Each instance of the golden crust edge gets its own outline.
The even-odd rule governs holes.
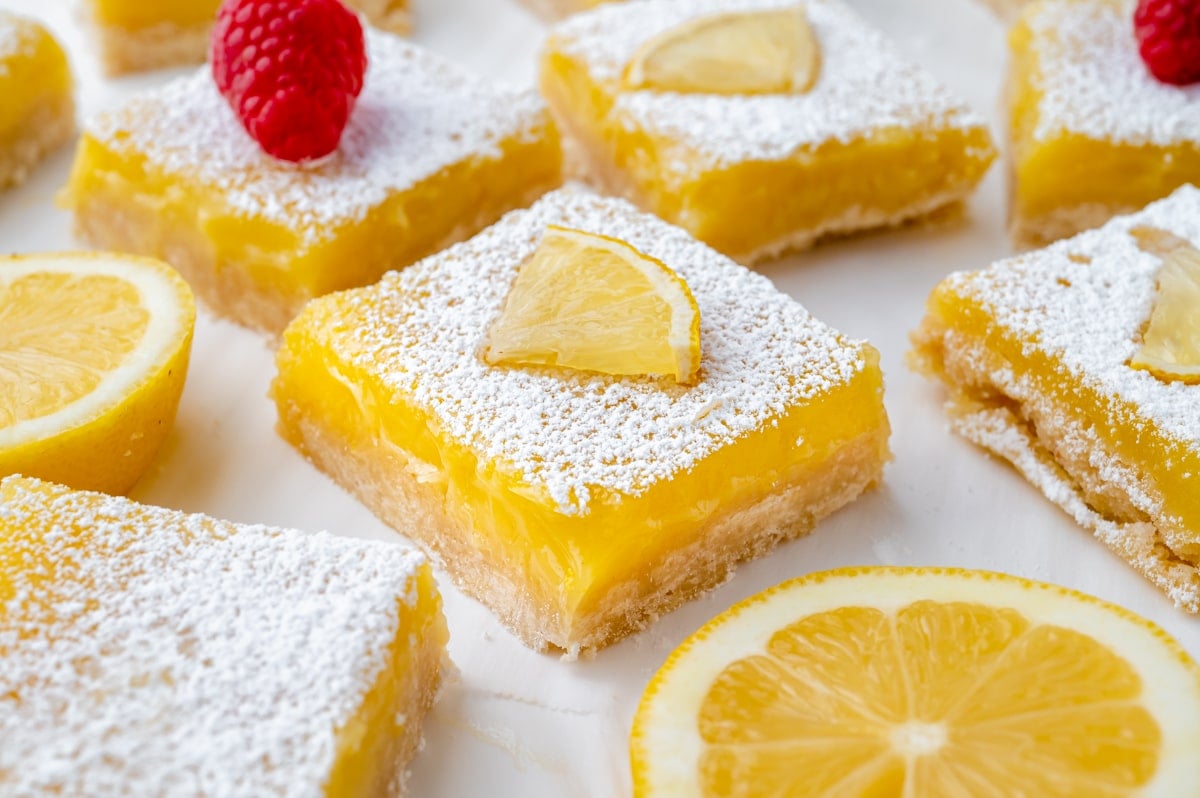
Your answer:
[[[279,401],[280,433],[319,469],[352,494],[385,523],[414,538],[453,579],[458,589],[484,603],[523,643],[538,651],[560,650],[570,658],[599,650],[649,626],[663,615],[727,581],[737,564],[762,556],[781,543],[810,533],[819,520],[852,501],[880,480],[886,459],[887,424],[852,439],[813,470],[812,478],[795,481],[759,498],[752,505],[717,517],[696,530],[691,542],[654,565],[654,574],[645,582],[659,586],[653,593],[643,593],[635,580],[616,586],[589,615],[565,619],[553,608],[535,606],[518,581],[499,571],[469,543],[464,530],[446,512],[435,492],[421,485],[402,460],[383,451],[384,445],[377,441],[367,450],[351,447],[324,425],[285,400]]]
[[[1186,612],[1200,615],[1200,563],[1177,551],[1180,543],[1163,518],[1153,518],[1147,511],[1147,500],[1154,503],[1155,487],[1137,476],[1135,467],[1123,462],[1084,424],[1074,419],[1072,409],[1059,406],[1046,397],[1016,396],[1012,385],[1003,385],[995,377],[1006,369],[1000,359],[966,336],[956,336],[935,317],[927,317],[913,335],[914,348],[909,361],[914,368],[940,380],[951,392],[945,404],[952,431],[1010,464],[1027,481]],[[1139,495],[1103,479],[1095,464],[1095,455],[1134,482]]]
[[[987,160],[988,165],[978,179],[961,181],[939,192],[931,192],[917,198],[895,212],[851,206],[838,216],[827,219],[818,226],[799,229],[746,252],[724,252],[727,256],[741,264],[752,267],[792,254],[803,252],[827,241],[874,234],[907,227],[940,226],[962,217],[967,200],[973,195],[995,156],[994,148]],[[621,197],[650,213],[659,213],[646,200],[628,175],[610,170],[603,154],[586,144],[590,134],[579,127],[571,117],[560,109],[552,94],[543,89],[554,122],[562,133],[563,169],[564,179],[587,186],[599,193]],[[683,220],[666,218],[674,224],[683,226]]]
[[[35,167],[51,154],[68,143],[75,133],[75,104],[71,93],[45,98],[22,123],[16,131],[12,142],[0,149],[0,189],[12,188],[20,185],[28,179]]]
[[[217,315],[267,335],[275,343],[286,326],[313,296],[299,292],[291,293],[257,284],[245,267],[218,258],[209,241],[193,228],[182,226],[165,227],[159,215],[149,208],[98,192],[90,192],[72,199],[75,235],[91,246],[146,255],[163,259],[180,272],[206,307]],[[476,218],[459,222],[428,248],[432,254],[468,238],[512,209],[527,207],[559,183],[558,175],[535,182],[506,202],[481,207]],[[382,265],[379,272],[406,267],[408,262]]]

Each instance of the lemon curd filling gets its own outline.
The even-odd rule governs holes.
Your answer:
[[[327,161],[311,166],[284,164],[265,155],[243,131],[204,70],[136,99],[124,109],[103,117],[83,136],[64,200],[75,212],[78,231],[95,245],[159,256],[177,266],[212,308],[248,326],[277,334],[306,300],[325,293],[369,283],[388,270],[404,266],[476,231],[511,208],[525,204],[559,181],[560,158],[557,135],[539,101],[530,94],[496,90],[393,36],[374,32],[367,37],[370,62],[366,85],[339,150]]]
[[[617,202],[561,191],[460,246],[367,289],[336,295],[310,305],[285,333],[274,388],[282,435],[390,522],[420,517],[419,533],[464,589],[480,598],[531,645],[576,651],[608,644],[724,578],[737,561],[760,554],[782,539],[797,535],[876,481],[887,455],[887,426],[876,352],[865,344],[844,341],[773,289],[668,227]],[[678,386],[669,378],[619,378],[549,367],[488,366],[479,354],[516,270],[550,224],[618,238],[676,268],[697,294],[705,354],[696,386]],[[730,357],[734,348],[751,362]]]
[[[46,29],[33,21],[0,11],[0,99],[0,180],[0,189],[23,181],[34,164],[46,154],[66,142],[74,128],[73,80],[65,53]]]
[[[436,587],[423,556],[405,547],[229,523],[13,476],[0,482],[0,651],[6,666],[0,681],[0,791],[15,794],[152,794],[175,788],[207,794],[385,796],[418,744],[421,721],[437,690],[447,636]]]
[[[801,81],[794,92],[737,93],[660,91],[628,84],[648,44],[711,16],[770,15],[799,6],[780,0],[706,0],[692,5],[655,2],[605,7],[554,27],[541,58],[540,88],[562,126],[577,146],[578,161],[589,177],[742,261],[810,245],[823,235],[889,225],[925,214],[962,199],[980,180],[996,154],[985,124],[918,67],[905,62],[887,42],[836,0],[817,0],[802,5],[820,56],[815,82]],[[679,79],[686,77],[686,64],[678,66]]]
[[[1149,225],[1194,243],[1200,242],[1200,191],[1187,188],[1139,213],[1032,255],[997,264],[989,270],[950,276],[931,295],[926,321],[915,336],[917,364],[949,385],[952,423],[961,434],[1006,458],[1080,522],[1190,612],[1200,612],[1200,492],[1195,488],[1200,475],[1200,386],[1158,376],[1130,364],[1142,348],[1141,336],[1154,307],[1162,257],[1143,249],[1133,231]]]
[[[1098,225],[1117,213],[1133,211],[1187,183],[1200,183],[1200,100],[1194,91],[1158,83],[1141,62],[1131,24],[1133,3],[1125,0],[1088,0],[1066,4],[1036,3],[1026,8],[1009,35],[1012,63],[1008,98],[1014,190],[1012,194],[1011,230],[1018,243],[1033,245],[1046,243]]]
[[[104,25],[114,25],[129,29],[146,28],[165,24],[179,27],[211,25],[216,15],[221,0],[161,0],[150,4],[142,0],[89,0],[93,16],[96,21]]]

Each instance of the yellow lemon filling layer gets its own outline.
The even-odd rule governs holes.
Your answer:
[[[9,27],[20,43],[7,55],[0,54],[0,118],[0,150],[13,145],[18,140],[31,134],[25,123],[47,106],[71,105],[72,78],[65,53],[49,33],[37,23],[0,12],[0,28]]]
[[[1170,525],[1161,531],[1175,552],[1194,559],[1200,556],[1200,493],[1195,488],[1195,475],[1200,473],[1200,448],[1195,441],[1185,441],[1165,433],[1133,401],[1098,390],[1091,382],[1074,377],[1062,361],[1044,349],[1033,335],[1019,335],[997,322],[986,306],[974,297],[962,295],[943,282],[930,297],[928,326],[979,342],[980,346],[1000,359],[1018,382],[1028,380],[1037,394],[1048,398],[1057,408],[1070,413],[1099,439],[1103,446],[1123,462],[1135,465],[1140,476],[1151,484],[1162,506],[1162,516],[1154,521]],[[933,367],[942,372],[938,351],[925,349],[921,354],[933,356]],[[972,386],[963,386],[970,396]]]
[[[386,663],[356,714],[337,731],[337,755],[324,790],[327,798],[355,798],[361,796],[392,796],[397,762],[408,761],[420,743],[419,716],[407,714],[414,709],[424,712],[434,702],[437,686],[426,677],[441,667],[449,636],[441,607],[441,600],[430,569],[425,566],[414,579],[416,600],[411,606],[399,601],[400,628],[388,647]]]
[[[82,139],[63,202],[75,208],[85,235],[91,240],[169,260],[186,275],[202,297],[218,308],[235,308],[242,303],[273,306],[258,310],[267,329],[280,330],[309,298],[372,282],[389,269],[401,267],[434,252],[466,231],[490,222],[518,198],[537,192],[557,179],[559,159],[556,136],[549,134],[544,138],[513,137],[502,142],[500,158],[476,158],[454,163],[408,189],[396,192],[361,218],[317,231],[289,227],[239,212],[228,204],[223,191],[197,179],[165,172],[138,155],[119,153],[87,134]]]
[[[438,424],[371,373],[337,359],[323,342],[316,310],[288,330],[278,358],[279,374],[273,392],[282,409],[280,433],[303,451],[306,447],[295,422],[298,417],[320,418],[330,432],[352,450],[370,452],[372,457],[400,457],[420,482],[438,495],[445,509],[474,537],[473,544],[490,555],[496,568],[524,584],[536,605],[552,607],[562,621],[588,613],[622,583],[649,578],[649,565],[682,546],[706,520],[749,507],[774,490],[813,476],[844,447],[867,438],[880,460],[886,459],[886,422],[879,399],[883,383],[874,349],[862,350],[868,364],[853,380],[783,414],[777,421],[712,454],[687,473],[681,473],[635,497],[615,495],[594,496],[591,511],[582,515],[564,515],[550,498],[532,489],[500,463],[481,460],[476,452],[438,433]]]
[[[1032,134],[1038,123],[1038,110],[1044,97],[1036,54],[1031,48],[1031,33],[1019,25],[1009,34],[1014,60],[1010,107],[1013,131],[1014,169],[1017,189],[1014,209],[1017,215],[1035,217],[1051,213],[1060,208],[1099,203],[1113,206],[1114,210],[1139,208],[1164,194],[1164,188],[1200,181],[1200,149],[1194,143],[1182,142],[1175,146],[1136,145],[1100,140],[1066,132],[1045,140],[1035,139]]]
[[[213,23],[221,0],[160,0],[156,2],[145,2],[141,0],[90,0],[92,13],[97,22],[103,25],[112,25],[131,30],[166,24],[181,28]]]

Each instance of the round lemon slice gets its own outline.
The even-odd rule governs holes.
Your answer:
[[[124,494],[142,474],[171,428],[185,379],[195,316],[194,298],[187,284],[168,265],[149,259],[107,254],[54,254],[0,259],[0,474],[20,473],[85,489]]]
[[[667,265],[612,237],[550,225],[537,249],[520,268],[501,313],[490,329],[484,359],[491,364],[560,366],[612,375],[668,375],[683,383],[695,379],[701,360],[699,307],[686,282]]]
[[[1161,379],[1200,384],[1200,251],[1186,241],[1164,231],[1148,228],[1138,228],[1130,232],[1137,238],[1142,249],[1160,256],[1163,262],[1158,275],[1158,293],[1139,350],[1131,360],[1130,365],[1150,372]]]
[[[918,568],[860,568],[827,572],[787,582],[738,604],[691,636],[672,654],[647,688],[634,720],[631,753],[636,796],[809,796],[925,798],[932,796],[1089,796],[1100,797],[1193,795],[1200,780],[1200,669],[1164,631],[1124,609],[1066,589],[994,573]]]
[[[820,71],[820,47],[803,8],[798,6],[699,17],[662,33],[646,42],[626,66],[623,81],[626,88],[689,93],[738,94],[803,93],[813,88]]]

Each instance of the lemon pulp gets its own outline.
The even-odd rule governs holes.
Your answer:
[[[636,795],[925,797],[930,796],[1098,796],[1167,795],[1200,777],[1200,766],[1190,754],[1200,734],[1200,669],[1162,630],[1122,609],[1078,593],[999,574],[921,568],[864,568],[836,571],[793,580],[739,604],[696,633],[673,654],[649,686],[635,719],[631,748]]]
[[[795,6],[788,8],[725,14],[699,18],[663,33],[647,42],[632,59],[625,71],[625,86],[632,89],[648,89],[686,93],[754,94],[802,92],[809,90],[816,81],[820,65],[819,46],[802,7]]]
[[[1158,279],[1158,293],[1140,349],[1130,362],[1133,367],[1147,370],[1164,380],[1178,380],[1190,383],[1200,383],[1200,252],[1188,242],[1156,228],[1138,228],[1131,231],[1143,249],[1161,257],[1163,262]]]
[[[20,473],[81,488],[121,494],[131,488],[144,471],[170,430],[185,380],[195,315],[194,298],[184,281],[165,264],[147,259],[110,255],[66,254],[0,259],[0,474]]]
[[[700,319],[697,301],[683,279],[666,265],[611,237],[550,225],[539,247],[520,269],[499,318],[491,326],[485,359],[490,363],[553,365],[614,375],[672,375],[679,383],[693,380],[700,366]]]

